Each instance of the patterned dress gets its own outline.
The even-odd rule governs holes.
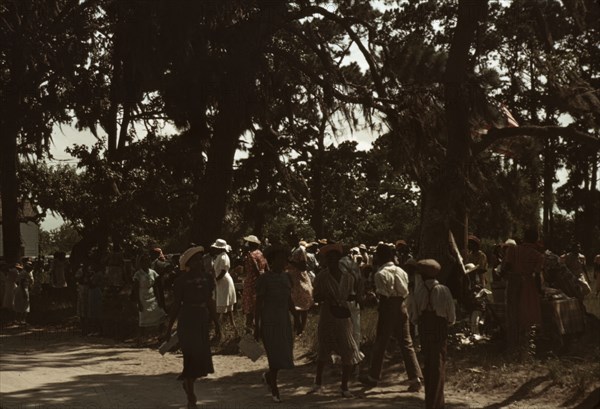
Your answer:
[[[161,324],[166,320],[167,314],[158,304],[153,287],[155,282],[159,277],[157,273],[152,269],[148,269],[147,271],[140,269],[134,274],[133,279],[139,287],[139,300],[142,306],[142,311],[139,312],[139,327],[148,327],[157,326]]]
[[[299,268],[292,264],[290,264],[287,271],[292,283],[291,296],[296,310],[305,311],[309,310],[314,303],[313,298],[313,286],[310,277],[306,271]]]
[[[254,313],[256,306],[256,282],[259,277],[267,268],[267,262],[262,252],[258,249],[247,253],[244,260],[244,269],[245,277],[243,285],[242,302],[243,311],[246,314]]]
[[[351,365],[359,363],[362,359],[357,345],[353,336],[353,330],[351,318],[335,318],[331,311],[330,305],[344,306],[348,307],[348,297],[351,293],[354,286],[354,277],[348,273],[342,272],[339,282],[326,268],[319,273],[315,279],[314,288],[314,298],[320,300],[320,311],[317,335],[318,339],[318,355],[317,360],[321,362],[329,361],[332,352],[339,354],[344,365]]]

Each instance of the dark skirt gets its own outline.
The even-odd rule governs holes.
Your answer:
[[[183,371],[177,379],[206,377],[209,373],[214,373],[209,336],[209,315],[206,307],[191,307],[183,305],[179,314],[177,331],[179,339],[179,343],[183,354]]]
[[[291,322],[288,315],[287,320],[283,320],[279,325],[262,324],[262,338],[268,360],[269,368],[275,370],[286,369],[290,369],[294,368],[293,355],[293,338]]]

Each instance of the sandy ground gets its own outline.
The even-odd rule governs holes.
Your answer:
[[[131,408],[185,408],[185,398],[180,383],[175,380],[183,365],[179,354],[160,355],[156,350],[135,348],[104,339],[83,338],[76,334],[65,332],[50,332],[32,328],[26,330],[12,329],[4,330],[0,335],[0,407],[4,409],[43,408],[97,409],[102,408],[120,409]],[[326,369],[324,393],[317,395],[305,395],[314,377],[314,366],[299,359],[297,369],[280,373],[280,387],[283,403],[274,404],[260,378],[267,365],[265,357],[253,362],[242,356],[218,355],[214,357],[215,373],[196,383],[196,393],[199,399],[198,406],[206,408],[260,408],[267,407],[290,408],[316,407],[339,408],[424,408],[423,393],[407,393],[401,383],[405,378],[398,368],[387,364],[386,381],[375,389],[365,389],[357,380],[350,386],[356,397],[352,399],[342,399],[339,394],[339,375],[336,368]],[[520,408],[531,407],[550,408],[564,405],[544,393],[544,380],[524,385],[508,383],[505,387],[486,395],[447,390],[446,399],[448,408]],[[519,397],[518,393],[525,386],[530,389],[527,396]]]

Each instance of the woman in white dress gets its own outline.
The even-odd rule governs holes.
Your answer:
[[[145,328],[160,326],[159,332],[162,333],[167,316],[163,305],[159,305],[157,294],[159,293],[160,277],[154,270],[150,269],[150,265],[151,261],[149,255],[144,254],[138,257],[138,269],[133,277],[132,299],[137,303],[139,314],[139,342],[144,332]]]
[[[228,317],[230,322],[234,329],[236,337],[239,334],[234,320],[234,307],[237,301],[234,281],[229,273],[230,265],[230,260],[227,252],[229,247],[225,240],[221,239],[217,239],[211,246],[211,253],[213,256],[213,272],[216,282],[216,288],[215,293],[216,297],[216,309],[221,321],[224,314]]]

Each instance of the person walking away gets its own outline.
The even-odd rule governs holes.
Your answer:
[[[137,264],[139,269],[133,275],[132,300],[137,303],[139,314],[139,318],[138,322],[139,328],[138,344],[141,344],[142,336],[145,335],[145,329],[158,326],[162,327],[165,322],[167,315],[164,309],[164,305],[158,296],[160,283],[158,274],[150,267],[151,262],[148,253],[138,256]]]
[[[361,361],[359,350],[352,333],[352,324],[350,310],[348,306],[348,299],[354,287],[354,276],[348,273],[344,273],[339,267],[339,262],[343,255],[343,248],[341,244],[326,244],[319,252],[324,259],[326,267],[317,275],[314,285],[314,300],[320,304],[319,320],[317,332],[318,343],[316,376],[314,384],[308,393],[315,393],[322,390],[322,376],[326,362],[330,361],[332,352],[336,352],[341,357],[342,367],[341,392],[342,397],[347,398],[354,397],[348,388],[348,381],[354,366]]]
[[[216,311],[216,306],[213,294],[216,285],[213,275],[204,270],[203,254],[204,248],[200,246],[196,246],[184,251],[179,260],[179,268],[184,271],[174,282],[174,302],[170,310],[170,317],[164,338],[169,341],[174,323],[178,321],[177,332],[180,347],[183,355],[183,370],[177,379],[182,381],[182,385],[187,397],[187,409],[196,408],[197,399],[194,389],[195,380],[206,376],[214,371],[210,346],[209,327],[209,319],[214,323],[216,335],[220,337],[220,326]]]
[[[354,261],[353,257],[349,255],[346,255],[339,260],[339,267],[342,272],[350,274],[354,277],[354,284],[351,289],[348,301],[348,306],[350,310],[353,330],[353,336],[359,351],[361,359],[365,357],[360,350],[362,340],[360,314],[361,308],[360,304],[363,302],[365,291],[365,287],[359,265]]]
[[[287,267],[287,272],[292,284],[291,295],[295,308],[294,316],[298,318],[299,325],[296,330],[296,335],[300,334],[305,330],[308,316],[308,312],[314,303],[313,298],[313,285],[307,270],[307,258],[304,246],[300,245],[292,254]]]
[[[408,378],[409,386],[408,391],[415,392],[421,390],[421,382],[423,375],[417,359],[411,336],[406,300],[409,294],[409,279],[407,273],[402,269],[394,264],[394,249],[384,243],[377,246],[375,257],[381,265],[374,276],[375,290],[379,299],[376,335],[368,375],[360,380],[370,386],[376,386],[381,377],[385,351],[392,336],[396,337],[400,344],[403,359]]]
[[[294,314],[295,308],[292,299],[292,282],[289,275],[284,272],[288,260],[289,250],[279,246],[271,246],[267,254],[268,262],[270,267],[269,271],[259,277],[256,282],[256,307],[254,336],[257,341],[262,340],[267,355],[269,371],[263,374],[263,380],[268,386],[274,402],[281,402],[277,380],[278,370],[294,368],[293,355],[293,335],[290,314]],[[295,327],[299,329],[299,323],[295,317]]]
[[[24,268],[21,264],[17,263],[15,267],[19,273],[16,281],[17,287],[15,291],[14,304],[14,309],[17,323],[21,325],[26,325],[26,314],[30,312],[30,290],[34,283],[34,279],[32,273],[31,266],[28,268]]]
[[[543,255],[538,249],[537,243],[539,236],[536,228],[530,228],[525,231],[523,243],[516,246],[507,247],[506,255],[503,261],[502,274],[507,279],[506,298],[506,304],[508,347],[520,357],[525,353],[527,336],[532,326],[541,324],[540,288],[543,265]]]
[[[242,306],[246,319],[245,323],[246,333],[252,333],[254,324],[254,316],[256,308],[256,279],[266,271],[268,266],[267,261],[260,249],[261,243],[257,236],[252,235],[244,237],[246,251],[244,256],[243,265],[245,278],[243,283],[242,302]]]
[[[423,279],[417,281],[414,297],[412,297],[411,314],[411,319],[414,324],[418,324],[424,367],[425,407],[433,409],[444,408],[445,404],[444,395],[445,371],[447,348],[448,326],[454,325],[456,318],[454,301],[449,288],[439,283],[436,279],[441,269],[440,264],[434,259],[425,259],[417,262],[417,270]]]
[[[226,241],[222,239],[217,239],[211,246],[211,252],[213,255],[213,271],[216,282],[216,310],[221,320],[223,320],[223,315],[226,315],[235,332],[235,336],[238,336],[238,331],[234,319],[234,309],[237,299],[234,282],[229,272],[230,266],[230,260],[227,253],[229,247]]]

